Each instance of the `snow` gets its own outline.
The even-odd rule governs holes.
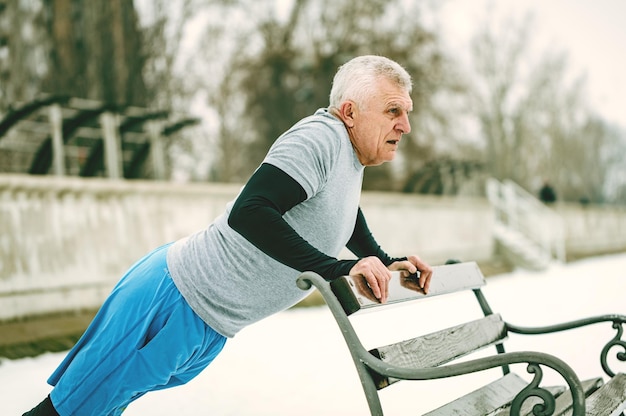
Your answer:
[[[347,349],[328,310],[323,306],[285,311],[248,328],[228,342],[222,354],[204,372],[185,386],[148,394],[131,405],[124,415],[252,415],[261,416],[338,414],[350,416],[368,414],[367,405]],[[518,271],[488,278],[484,292],[493,309],[511,323],[528,326],[547,325],[594,315],[613,313],[626,314],[626,253],[552,266],[545,272]],[[403,337],[398,331],[407,325],[393,325],[394,321],[405,322],[409,319],[424,333],[480,316],[480,312],[472,296],[453,295],[453,299],[427,299],[409,307],[392,308],[382,319],[371,313],[353,318],[353,323],[362,336],[366,347],[380,346]],[[521,337],[512,334],[506,350],[540,350],[558,355],[568,363],[584,378],[603,375],[598,359],[600,350],[617,332],[608,324],[598,324],[590,327],[553,335]],[[65,353],[50,353],[33,358],[0,361],[0,415],[18,415],[36,405],[51,389],[44,381],[62,359]],[[500,374],[496,369],[482,373],[432,382],[402,382],[382,391],[381,395],[386,415],[421,414],[481,385]],[[626,364],[615,359],[618,350],[612,351],[611,369],[626,372]],[[551,384],[563,384],[556,374],[546,371],[545,380]],[[528,376],[523,365],[513,369],[523,377]],[[472,313],[462,312],[466,305]],[[479,354],[491,353],[491,349]]]

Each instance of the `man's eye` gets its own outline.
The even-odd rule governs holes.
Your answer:
[[[389,108],[389,113],[396,115],[400,114],[401,110],[398,108],[391,108],[390,110]]]

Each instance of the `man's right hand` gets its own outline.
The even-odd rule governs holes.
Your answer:
[[[386,303],[388,296],[388,284],[392,275],[389,269],[377,257],[371,256],[360,259],[352,268],[349,273],[352,276],[363,276],[370,287],[374,295],[382,303]]]

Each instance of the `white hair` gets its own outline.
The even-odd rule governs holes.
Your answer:
[[[378,85],[379,78],[383,77],[403,88],[409,93],[412,91],[412,81],[410,76],[406,70],[396,62],[386,57],[373,55],[367,55],[354,58],[340,66],[334,77],[329,99],[329,107],[339,108],[344,101],[351,100],[355,102],[357,106],[361,106],[366,100],[370,96],[375,92]]]

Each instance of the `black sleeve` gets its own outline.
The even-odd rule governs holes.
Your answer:
[[[376,256],[387,266],[396,261],[406,260],[406,257],[400,258],[391,258],[387,253],[383,251],[379,244],[377,243],[369,229],[366,221],[361,209],[359,207],[355,227],[352,235],[347,245],[348,249],[359,258],[371,256]]]
[[[278,261],[299,271],[314,271],[329,280],[347,274],[357,261],[353,260],[338,260],[321,252],[311,245],[304,239],[283,219],[282,215],[307,198],[306,193],[300,184],[287,174],[275,166],[268,164],[262,164],[255,172],[246,185],[235,202],[229,215],[228,224],[251,243],[266,254]]]

